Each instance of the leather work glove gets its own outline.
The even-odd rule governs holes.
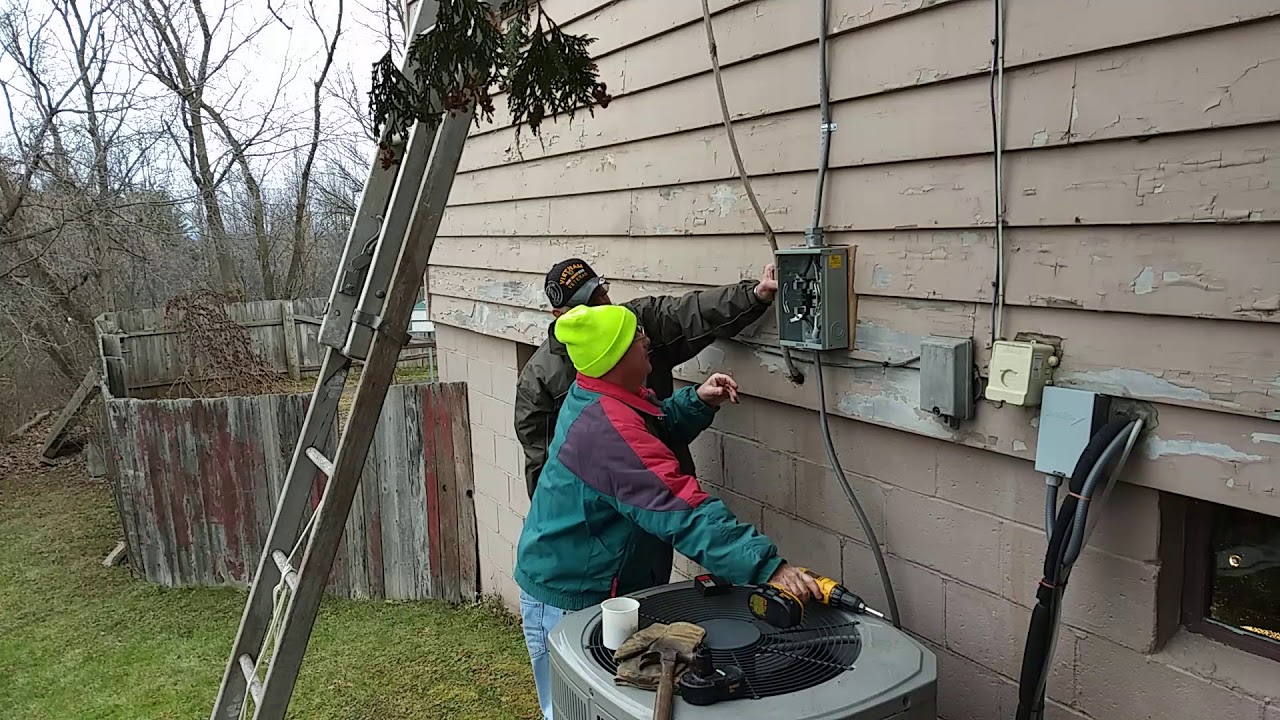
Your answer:
[[[688,661],[705,636],[705,630],[700,626],[684,622],[669,624],[655,623],[636,632],[622,644],[614,654],[614,658],[619,664],[615,676],[615,684],[626,685],[646,690],[656,690],[662,675],[661,663],[655,655],[645,656],[657,640],[664,639],[664,644],[669,643],[677,649],[677,659],[674,676],[676,684],[689,666]]]

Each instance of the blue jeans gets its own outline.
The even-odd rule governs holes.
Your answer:
[[[543,720],[553,720],[551,688],[550,660],[547,639],[564,614],[563,610],[541,603],[521,590],[520,601],[522,622],[524,635],[531,662]]]

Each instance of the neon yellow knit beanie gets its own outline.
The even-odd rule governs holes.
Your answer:
[[[560,316],[554,324],[554,332],[557,339],[565,345],[574,367],[583,375],[594,378],[599,378],[611,370],[627,351],[635,337],[637,319],[634,313],[626,307],[615,305],[577,306]]]

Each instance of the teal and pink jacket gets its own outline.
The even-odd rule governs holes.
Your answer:
[[[738,520],[720,500],[705,493],[695,477],[682,473],[669,444],[688,443],[709,426],[717,410],[698,398],[694,386],[681,389],[657,406],[650,391],[629,392],[613,384],[579,375],[565,398],[518,545],[514,579],[525,592],[541,602],[568,611],[584,609],[613,596],[622,595],[667,582],[670,578],[655,578],[646,557],[666,543],[714,573],[736,584],[765,583],[783,561],[774,544],[751,525]]]

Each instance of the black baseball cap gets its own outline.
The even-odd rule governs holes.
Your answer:
[[[553,308],[559,309],[588,304],[595,291],[605,282],[583,259],[571,258],[555,264],[546,275],[545,292]]]

